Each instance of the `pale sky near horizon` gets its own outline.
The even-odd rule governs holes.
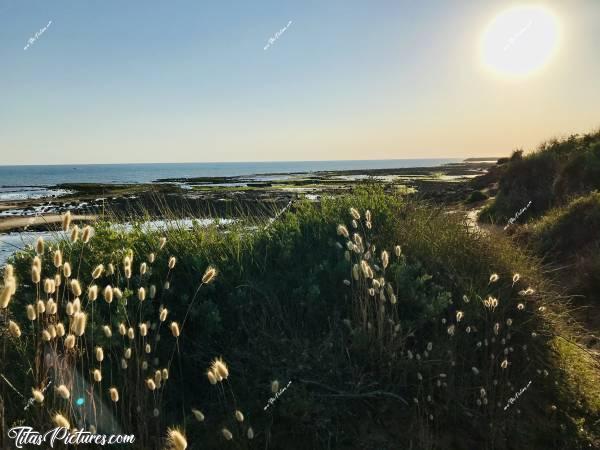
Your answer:
[[[600,0],[542,1],[448,1],[306,0],[293,2],[271,1],[182,1],[0,0],[0,165],[25,164],[248,161],[431,158],[508,155],[514,148],[532,149],[545,139],[596,130],[600,125]],[[485,27],[502,12],[514,6],[534,4],[543,7],[557,19],[556,46],[544,67],[523,78],[510,78],[484,68],[480,47]],[[540,23],[531,20],[524,25],[513,22],[512,52],[539,38]],[[46,30],[24,51],[29,39],[51,21]],[[270,38],[292,21],[285,31],[265,50]]]

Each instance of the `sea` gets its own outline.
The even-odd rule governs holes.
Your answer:
[[[97,164],[75,165],[32,165],[0,166],[0,188],[52,186],[63,183],[104,183],[121,184],[154,182],[160,179],[171,178],[252,176],[254,175],[302,173],[325,171],[386,169],[436,166],[461,161],[461,159],[392,159],[388,160],[358,160],[247,162],[203,163],[155,163],[133,164]]]
[[[61,196],[69,192],[57,186],[64,183],[88,183],[121,184],[150,183],[162,179],[205,177],[229,177],[242,176],[254,181],[263,181],[275,178],[285,178],[286,174],[292,174],[328,171],[386,169],[420,167],[431,167],[463,161],[460,159],[437,159],[348,160],[324,161],[235,162],[221,163],[168,163],[122,164],[54,165],[34,165],[0,166],[0,204],[13,201]],[[24,231],[26,232],[0,234],[0,266],[16,250],[32,244],[38,237],[51,238],[51,233],[39,231]]]

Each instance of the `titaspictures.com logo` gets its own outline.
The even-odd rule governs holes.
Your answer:
[[[109,435],[92,433],[88,431],[80,430],[71,432],[70,430],[64,427],[56,427],[44,433],[41,433],[28,426],[20,426],[9,429],[7,436],[14,441],[16,448],[22,448],[26,445],[31,445],[40,446],[45,443],[44,448],[54,448],[57,444],[62,443],[66,445],[72,445],[89,444],[101,446],[112,445],[133,444],[135,440],[135,435]]]

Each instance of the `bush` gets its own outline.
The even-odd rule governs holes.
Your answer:
[[[465,202],[466,203],[473,203],[483,201],[488,199],[488,196],[484,193],[480,191],[473,191],[469,196]]]
[[[585,196],[577,198],[565,206],[554,209],[548,212],[543,218],[531,225],[530,230],[530,240],[536,248],[537,253],[559,259],[579,254],[585,251],[587,247],[600,241],[600,193],[594,192]]]
[[[480,217],[484,220],[504,223],[531,200],[532,206],[529,211],[530,217],[538,217],[551,208],[563,205],[573,197],[600,188],[600,131],[582,136],[575,135],[563,140],[555,140],[545,143],[534,153],[524,156],[517,152],[513,154],[500,179],[498,194],[493,202]]]

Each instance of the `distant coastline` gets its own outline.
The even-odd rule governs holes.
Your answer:
[[[93,164],[71,165],[18,165],[0,166],[0,188],[20,186],[52,186],[68,183],[128,184],[141,183],[152,183],[162,179],[205,177],[267,176],[273,175],[354,170],[370,170],[440,166],[446,164],[462,162],[461,158],[424,158],[418,159],[363,160],[247,162],[201,163],[152,163],[130,164]]]

